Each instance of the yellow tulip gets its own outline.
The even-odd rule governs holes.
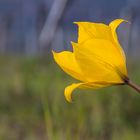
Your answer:
[[[124,52],[119,43],[116,32],[117,27],[125,20],[121,19],[117,19],[113,21],[108,25],[102,24],[103,23],[81,22],[76,22],[74,23],[78,25],[78,42],[76,43],[72,42],[73,52],[67,51],[63,51],[59,53],[52,51],[53,53],[54,58],[56,62],[65,72],[81,82],[77,83],[73,83],[73,84],[65,88],[65,92],[64,93],[67,101],[71,102],[73,100],[72,99],[71,95],[74,89],[79,88],[93,88],[93,89],[105,87],[115,85],[119,85],[128,84],[129,79],[128,77],[126,65],[126,60]]]

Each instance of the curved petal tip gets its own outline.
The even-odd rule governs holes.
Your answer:
[[[114,21],[110,22],[109,26],[111,27],[114,32],[118,26],[123,22],[131,23],[129,21],[122,19],[115,19],[117,20],[112,20]]]
[[[80,23],[78,22],[74,22],[72,23],[78,25]]]
[[[78,84],[73,84],[65,88],[64,94],[66,99],[68,102],[72,102],[72,93],[76,88],[80,87],[80,85],[84,84],[82,83],[76,83]]]

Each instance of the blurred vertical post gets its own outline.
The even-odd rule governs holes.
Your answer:
[[[132,57],[135,58],[139,57],[140,46],[139,48],[140,40],[139,38],[140,34],[140,29],[139,25],[140,21],[140,1],[138,0],[127,0],[127,5],[122,9],[121,13],[121,17],[131,22],[131,25],[129,27],[128,33],[126,37],[125,35],[126,43],[127,44],[123,45],[127,47],[127,54]]]
[[[36,26],[37,20],[37,15],[38,7],[37,3],[33,0],[29,0],[25,2],[24,0],[22,2],[22,8],[23,8],[22,12],[23,18],[22,17],[23,23],[24,36],[25,42],[25,53],[28,55],[32,55],[37,54],[38,50],[38,44],[37,29],[37,24]]]
[[[61,18],[65,7],[68,0],[54,0],[52,7],[45,22],[45,23],[40,35],[40,44],[41,50],[43,53],[45,49],[46,51],[49,47],[50,48],[51,43],[54,37],[58,24],[58,23]]]
[[[5,21],[3,20],[3,16],[0,15],[0,31],[1,29],[0,34],[0,54],[2,54],[6,52],[6,49],[7,45],[6,47],[7,43],[7,30]]]

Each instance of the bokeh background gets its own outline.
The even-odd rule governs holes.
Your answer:
[[[119,18],[123,18],[130,21],[132,24],[122,23],[118,29],[118,34],[120,42],[126,53],[127,57],[127,63],[129,74],[132,80],[140,84],[140,0],[0,0],[0,140],[140,140],[140,95],[126,86],[113,87],[96,90],[77,90],[73,96],[74,98],[74,103],[70,104],[65,101],[63,93],[65,87],[76,80],[67,75],[55,64],[51,54],[52,49],[56,51],[71,50],[70,40],[76,41],[77,37],[77,27],[72,23],[75,21],[85,21],[102,22],[107,24],[114,19]]]

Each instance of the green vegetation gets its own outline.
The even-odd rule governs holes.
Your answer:
[[[73,95],[74,102],[71,104],[66,102],[64,98],[63,91],[65,87],[75,81],[67,75],[56,65],[50,60],[39,58],[23,58],[19,57],[15,58],[10,57],[6,58],[1,56],[0,61],[0,140],[140,140],[140,95],[126,86],[120,86],[105,88],[98,90],[76,90]],[[140,66],[132,64],[134,65],[129,66],[130,76],[135,83],[140,83]]]

